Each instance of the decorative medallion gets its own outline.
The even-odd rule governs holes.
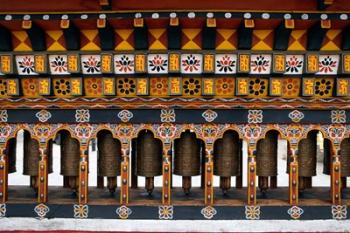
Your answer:
[[[58,75],[62,75],[69,74],[68,69],[67,55],[49,55],[50,71],[51,74]]]
[[[168,79],[166,78],[151,78],[150,81],[150,95],[155,96],[166,96],[168,93]]]
[[[331,113],[331,122],[334,123],[346,123],[346,114],[345,110],[332,110]]]
[[[210,110],[207,110],[202,113],[202,117],[208,122],[212,122],[213,121],[217,118],[218,114],[214,111],[209,109]]]
[[[347,206],[345,205],[332,205],[331,209],[332,217],[333,219],[338,220],[343,220],[347,218]]]
[[[14,125],[5,124],[1,124],[0,127],[0,141],[1,143],[5,143],[8,136],[12,133],[16,126],[13,124]]]
[[[34,209],[35,213],[38,215],[38,219],[40,219],[40,220],[45,218],[47,214],[50,210],[49,207],[42,203],[38,204]]]
[[[290,218],[297,220],[295,219],[299,219],[304,212],[303,209],[297,206],[292,206],[292,207],[288,209],[287,213],[292,217]]]
[[[100,55],[81,55],[81,59],[82,69],[83,74],[101,74],[101,59]]]
[[[163,206],[159,206],[158,210],[159,218],[159,219],[168,220],[173,219],[174,209],[172,205],[169,206],[165,205]]]
[[[270,74],[271,70],[271,55],[264,54],[260,54],[258,55],[251,55],[251,59],[250,66],[251,66],[250,71],[251,74]]]
[[[34,56],[32,55],[23,55],[19,56],[16,56],[17,70],[19,75],[37,75],[36,71],[35,73],[34,62]]]
[[[89,122],[90,120],[90,114],[88,109],[79,109],[77,110],[76,111],[75,116],[76,122],[82,123]]]
[[[134,65],[134,55],[130,54],[119,54],[121,55],[116,55],[114,56],[115,68],[115,73],[118,74],[133,74],[135,70]]]
[[[339,55],[320,55],[319,58],[319,72],[315,73],[318,74],[328,74],[334,75],[332,74],[337,74],[338,70],[339,60]]]
[[[168,73],[168,58],[167,54],[149,54],[148,57],[148,73],[153,74],[164,74]]]
[[[286,70],[284,74],[302,74],[303,72],[303,68],[304,56],[302,55],[286,55]]]
[[[237,55],[231,54],[217,54],[215,57],[215,73],[220,74],[232,74],[236,73],[236,69]]]
[[[317,79],[315,83],[315,95],[317,96],[324,97],[328,97],[332,95],[333,89],[333,81],[332,81],[329,79]]]
[[[7,110],[0,110],[0,122],[7,122],[8,120],[8,115]]]
[[[185,74],[198,74],[202,73],[202,59],[203,59],[201,54],[182,54],[181,57],[181,72]]]
[[[249,84],[249,94],[252,96],[259,96],[266,95],[267,91],[268,81],[265,79],[256,78],[254,79],[250,79]]]
[[[297,110],[294,110],[288,114],[288,116],[292,121],[297,123],[301,121],[304,117],[304,114],[301,112]]]
[[[88,216],[89,210],[88,205],[79,205],[75,204],[74,207],[74,218],[84,219],[89,217]]]
[[[5,204],[0,204],[0,218],[2,218],[6,216],[6,204],[4,203]]]
[[[66,96],[71,94],[71,84],[69,80],[70,79],[55,79],[53,83],[54,83],[54,89],[55,95],[62,96]]]
[[[161,120],[161,122],[166,123],[175,122],[176,118],[175,111],[174,109],[162,109],[161,112],[160,116]]]
[[[204,217],[204,218],[208,219],[212,219],[217,213],[216,209],[214,207],[210,206],[208,206],[204,207],[201,211],[201,213]]]
[[[263,121],[263,111],[261,110],[248,110],[248,123],[262,123]]]
[[[249,220],[256,220],[260,219],[260,213],[261,215],[260,206],[245,206],[245,211],[246,219]]]
[[[184,78],[183,81],[183,94],[189,96],[197,96],[201,94],[201,84],[200,79],[194,78]]]
[[[6,96],[7,94],[7,83],[5,79],[0,79],[0,96]]]
[[[234,78],[229,78],[223,77],[225,78],[216,78],[215,81],[215,86],[216,90],[215,92],[217,96],[233,96],[234,94],[235,81]]]
[[[126,206],[124,205],[119,207],[118,207],[116,211],[116,212],[120,219],[126,219],[132,214],[132,210]]]
[[[91,136],[93,130],[93,126],[89,124],[79,123],[81,124],[75,125],[70,125],[72,129],[73,129],[75,134],[80,140],[82,144],[86,143]]]
[[[136,95],[136,80],[132,78],[119,78],[117,82],[117,89],[118,95],[126,96],[131,95]]]
[[[133,113],[131,111],[127,110],[123,110],[119,112],[118,115],[118,119],[119,117],[121,121],[127,123],[125,122],[129,122],[132,117],[133,119]]]
[[[295,97],[299,96],[300,92],[300,79],[298,78],[285,78],[283,79],[282,80],[282,95],[285,97]]]
[[[34,115],[38,118],[39,121],[43,123],[48,121],[52,116],[50,112],[46,110],[42,110],[38,112]]]
[[[102,79],[100,78],[84,78],[84,82],[85,94],[87,96],[91,96],[93,97],[98,96],[102,96],[102,92],[103,86]]]

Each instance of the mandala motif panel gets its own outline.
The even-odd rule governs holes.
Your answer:
[[[23,93],[26,97],[39,97],[39,84],[37,79],[33,78],[23,78],[25,79],[21,79],[21,81]]]
[[[82,73],[85,74],[101,74],[101,56],[99,55],[82,55],[81,57],[81,61]]]
[[[325,75],[333,75],[337,74],[338,70],[339,62],[339,55],[320,55],[319,58],[319,72],[315,73],[318,75],[322,74]]]
[[[54,95],[60,97],[70,97],[72,93],[72,88],[71,83],[69,78],[63,78],[59,79],[53,79],[53,87]]]
[[[291,75],[295,74],[298,75],[302,74],[303,73],[304,57],[303,55],[286,55],[286,69],[284,74]]]
[[[7,83],[6,79],[0,79],[0,98],[8,97],[7,96]]]
[[[50,72],[51,74],[60,75],[64,75],[69,74],[67,64],[67,55],[49,55],[49,62]]]
[[[201,80],[198,78],[183,78],[182,81],[183,95],[186,96],[200,96],[201,94]]]
[[[330,78],[317,78],[315,81],[315,87],[314,85],[315,96],[322,97],[331,97],[333,92],[334,80]]]
[[[201,54],[182,54],[181,57],[181,73],[188,74],[198,74],[202,73],[203,65],[202,63],[203,57]]]
[[[234,95],[235,87],[235,80],[234,78],[230,78],[226,77],[224,78],[219,78],[215,79],[215,92],[217,96],[232,96]]]
[[[132,54],[119,54],[114,56],[114,69],[116,74],[133,74],[135,70],[134,65],[134,55]]]
[[[271,55],[267,54],[253,54],[255,55],[251,55],[250,69],[250,73],[253,74],[269,74],[271,71],[271,66],[272,60]]]
[[[150,78],[150,95],[153,96],[167,96],[168,94],[168,78]]]
[[[236,73],[237,65],[237,55],[233,54],[217,54],[215,57],[215,73],[220,74],[232,74]]]
[[[268,79],[255,78],[251,78],[250,80],[249,78],[249,83],[248,88],[249,92],[248,96],[251,97],[263,97],[267,96],[268,90]]]
[[[85,95],[89,97],[99,97],[103,96],[103,87],[102,78],[85,78],[84,81],[84,87]]]
[[[301,85],[300,83],[301,83],[299,78],[284,78],[282,82],[282,89],[283,97],[298,97],[300,93],[300,89]]]
[[[117,95],[120,96],[136,96],[136,78],[117,78]]]
[[[16,56],[16,60],[17,70],[19,75],[37,75],[36,71],[35,73],[34,59],[34,55],[18,55],[20,56]]]

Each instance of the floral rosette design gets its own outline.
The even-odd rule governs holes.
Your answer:
[[[194,54],[191,54],[187,55],[183,55],[184,58],[182,58],[182,69],[184,73],[196,73],[201,72],[201,61],[198,56],[192,55]]]
[[[252,56],[251,65],[251,73],[257,73],[255,74],[265,73],[265,74],[270,72],[270,59],[267,58],[267,55],[257,55],[256,57]]]
[[[37,95],[38,87],[37,83],[37,79],[27,78],[22,80],[23,87],[23,91],[25,95],[31,96],[35,96]]]
[[[258,96],[265,93],[267,87],[266,86],[266,82],[264,80],[258,79],[254,79],[256,80],[251,80],[249,83],[249,93],[252,95]]]
[[[315,94],[321,96],[325,96],[331,94],[332,90],[332,82],[330,80],[322,79],[323,80],[316,81],[315,84]]]
[[[234,93],[234,79],[230,78],[218,78],[216,82],[216,91],[217,95],[233,95]]]
[[[61,79],[60,80],[56,80],[54,83],[54,88],[57,94],[62,95],[69,95],[71,92],[71,85],[69,80]]]
[[[67,73],[67,64],[66,57],[65,59],[62,55],[58,55],[57,57],[56,55],[50,63],[51,71],[53,73],[58,73],[56,74],[63,73]]]
[[[330,74],[338,72],[337,71],[337,67],[338,67],[336,59],[334,57],[327,55],[329,56],[321,57],[320,56],[319,67],[319,71],[318,73]]]
[[[7,83],[5,79],[0,79],[0,95],[3,96],[7,94]]]
[[[132,94],[136,93],[136,82],[132,79],[128,78],[118,79],[118,89],[119,93],[126,95]]]
[[[150,89],[151,95],[156,95],[158,96],[167,95],[168,91],[168,82],[167,78],[151,78],[150,83]]]
[[[224,55],[220,57],[218,55],[219,60],[216,60],[216,72],[219,73],[235,73],[236,69],[236,62],[237,61],[233,60],[233,57],[228,55]]]
[[[191,79],[184,80],[183,89],[185,94],[189,95],[193,95],[201,93],[200,92],[200,87],[201,89],[200,81],[197,79],[189,78]]]
[[[149,73],[167,73],[168,60],[162,56],[158,54],[156,55],[149,55],[149,58],[152,58],[148,61],[149,63],[149,70],[148,68]]]
[[[100,73],[101,62],[98,60],[96,56],[89,56],[86,61],[81,62],[83,63],[83,65],[84,71],[89,74]]]
[[[116,72],[119,73],[133,73],[134,71],[134,61],[132,57],[127,55],[120,55],[115,57],[115,62]]]
[[[302,73],[303,63],[302,59],[295,55],[291,55],[293,56],[287,56],[286,63],[286,73],[291,74],[298,74]]]
[[[286,96],[290,97],[294,97],[298,96],[300,88],[300,80],[296,78],[288,78],[283,80],[283,95]]]
[[[102,94],[102,80],[100,79],[94,78],[90,78],[92,79],[86,79],[85,82],[86,94],[91,95],[98,95]]]
[[[25,74],[30,75],[28,74],[33,74],[35,73],[34,64],[34,58],[31,56],[25,56],[21,57],[16,57],[19,59],[18,64],[19,66],[20,74]]]

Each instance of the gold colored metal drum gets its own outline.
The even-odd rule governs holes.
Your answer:
[[[299,175],[299,190],[302,191],[307,188],[311,188],[312,184],[312,176],[316,176],[316,164],[317,142],[316,140],[317,136],[317,132],[310,132],[307,137],[307,138],[300,141],[298,147],[298,153]]]
[[[183,176],[183,181],[182,185],[185,193],[188,194],[190,190],[191,186],[191,176],[195,176],[200,174],[200,143],[196,138],[195,134],[187,131],[182,134],[180,139],[175,140],[175,149],[174,170],[174,174],[178,175]]]
[[[16,138],[13,138],[8,141],[7,153],[8,159],[8,173],[12,173],[16,172]]]
[[[149,131],[144,131],[138,136],[137,143],[137,170],[136,172],[138,176],[142,176],[146,177],[146,189],[150,195],[154,189],[153,178],[154,176],[158,176],[162,174],[162,145],[160,140],[154,138],[153,133]]]
[[[68,132],[65,131],[61,133],[61,175],[65,176],[66,181],[66,186],[70,187],[72,189],[77,189],[77,180],[79,176],[79,172],[80,150],[80,146],[78,140],[72,138]]]
[[[34,139],[32,139],[30,133],[26,131],[24,131],[24,145],[23,143],[24,149],[23,170],[23,174],[25,175],[29,175],[30,177],[30,187],[34,188],[36,190],[38,186],[37,178],[38,174],[38,170],[40,154],[39,149],[39,142]]]
[[[214,175],[220,176],[220,187],[225,194],[231,186],[231,176],[235,176],[239,175],[239,149],[240,151],[239,142],[239,138],[237,134],[233,132],[229,132],[224,134],[223,138],[216,141],[214,145]]]
[[[117,178],[120,174],[121,158],[121,146],[118,140],[114,139],[111,133],[107,131],[103,131],[98,134],[98,177],[107,177],[107,186],[110,192],[115,192],[117,185]]]
[[[258,141],[257,146],[257,153],[256,157],[257,163],[257,176],[259,176],[258,185],[261,191],[264,192],[268,189],[268,177],[273,177],[277,176],[277,150],[278,132],[271,131],[266,134],[264,139]]]
[[[346,177],[350,176],[350,139],[348,138],[346,139],[344,139],[341,144],[340,158],[341,166],[341,175],[342,177]]]

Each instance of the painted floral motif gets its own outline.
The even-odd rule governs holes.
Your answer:
[[[333,219],[340,220],[346,219],[347,217],[347,206],[345,205],[332,205],[332,207],[331,211]]]
[[[133,55],[115,55],[114,59],[115,61],[115,72],[118,74],[130,74],[134,73],[134,59]]]
[[[5,79],[0,79],[0,95],[3,96],[7,94],[7,83]]]
[[[337,74],[338,65],[339,57],[335,55],[334,56],[326,55],[323,55],[319,56],[319,72],[316,74]]]
[[[216,62],[215,72],[218,73],[224,73],[229,74],[236,73],[236,59],[237,59],[236,55],[226,55],[228,54],[222,55],[219,54],[215,56]]]
[[[292,121],[297,123],[301,121],[304,117],[304,114],[301,112],[297,110],[294,110],[288,114],[288,116]]]
[[[0,204],[0,218],[2,218],[6,216],[6,204]]]
[[[216,209],[214,207],[210,206],[208,206],[204,207],[201,211],[201,213],[204,217],[204,218],[208,219],[212,219],[217,213]]]
[[[222,95],[226,96],[229,95],[233,95],[234,93],[234,79],[232,78],[217,78],[216,81],[216,93],[218,96]]]
[[[261,95],[265,93],[266,93],[267,87],[267,82],[264,80],[258,78],[249,81],[249,94],[257,96]]]
[[[331,122],[334,123],[346,123],[346,114],[345,110],[332,110],[331,113]]]
[[[35,74],[34,63],[34,56],[16,56],[16,57],[18,72],[21,75],[30,75],[37,74],[36,72]]]
[[[85,74],[97,74],[101,73],[100,71],[101,65],[100,56],[94,55],[82,55],[81,58],[82,62],[83,72]]]
[[[200,81],[198,79],[190,78],[188,79],[184,79],[183,84],[183,90],[184,94],[189,95],[201,94],[200,93],[200,87],[201,89]]]
[[[292,206],[292,207],[288,209],[287,213],[291,216],[292,219],[299,219],[304,212],[303,209],[297,206]]]
[[[168,79],[166,78],[151,78],[150,81],[150,94],[153,95],[159,96],[163,96],[167,95],[168,91]]]
[[[49,56],[50,68],[51,74],[68,74],[67,60],[67,56],[65,55],[51,55]]]
[[[322,80],[317,80],[315,83],[315,94],[321,96],[326,96],[331,94],[332,92],[332,82],[330,80],[324,79],[320,79]]]
[[[325,125],[321,127],[325,127],[325,132],[326,130],[327,134],[332,141],[336,144],[338,143],[339,144],[344,137],[346,132],[347,131],[345,126],[343,125]]]
[[[202,113],[202,117],[208,122],[212,122],[213,121],[217,118],[218,114],[214,111],[209,109],[210,110],[207,110]]]
[[[42,142],[46,140],[49,136],[52,131],[52,125],[46,124],[35,124],[33,128],[34,135],[38,138],[39,138],[40,142]]]
[[[245,211],[246,219],[249,220],[256,220],[260,219],[260,213],[261,215],[260,206],[245,206]]]
[[[198,54],[182,54],[181,57],[181,62],[182,64],[181,69],[182,73],[201,73],[202,71],[202,56]]]
[[[174,109],[162,109],[161,112],[160,116],[161,120],[161,122],[175,122],[176,118],[175,111]]]
[[[79,205],[75,204],[74,207],[74,218],[85,219],[83,218],[88,218],[88,216],[89,210],[88,205]]]
[[[118,91],[119,93],[124,95],[135,94],[136,92],[136,83],[134,79],[128,78],[120,78],[122,79],[118,79]]]
[[[38,86],[37,79],[29,78],[24,78],[26,79],[22,79],[23,89],[23,91],[24,95],[29,96],[37,96],[38,94]]]
[[[303,70],[303,55],[286,55],[286,69],[285,74],[302,74]]]
[[[37,117],[39,121],[43,123],[48,121],[52,116],[50,112],[46,110],[42,110],[38,112],[37,112],[35,116]]]
[[[261,110],[248,110],[248,123],[262,123],[263,121],[263,111]]]
[[[151,54],[149,55],[148,56],[148,72],[151,73],[167,73],[168,71],[168,62],[167,55],[163,54]]]
[[[60,95],[69,95],[71,92],[71,85],[69,80],[61,79],[54,81],[54,88],[56,93]]]
[[[77,126],[72,125],[71,127],[72,127],[76,136],[80,139],[82,144],[88,143],[87,142],[88,140],[91,136],[93,129],[93,127],[89,124],[79,123],[81,124],[75,125]]]
[[[0,141],[1,143],[5,143],[6,140],[8,136],[12,133],[13,129],[12,127],[11,129],[11,126],[7,124],[2,124],[4,125],[0,125]]]
[[[172,124],[166,123],[164,123],[160,125],[157,130],[158,135],[159,135],[163,140],[164,138],[166,143],[170,143],[171,138],[173,138],[176,132],[176,127]]]
[[[250,73],[255,74],[269,74],[271,69],[271,56],[269,55],[251,55],[251,68]]]
[[[127,110],[123,110],[118,113],[118,118],[120,118],[122,122],[129,122],[132,117],[133,119],[133,113],[131,111]]]
[[[168,219],[173,219],[174,210],[173,206],[159,206],[158,210],[159,218],[159,219],[170,220]]]
[[[49,207],[42,203],[38,204],[34,209],[35,213],[38,215],[38,219],[40,219],[40,220],[45,218],[47,214],[50,210]]]
[[[79,109],[77,110],[76,111],[75,116],[76,122],[82,123],[87,122],[89,122],[90,118],[90,115],[89,110],[85,109]]]
[[[290,97],[295,97],[299,95],[300,85],[300,80],[297,78],[285,78],[287,79],[283,79],[283,96]]]
[[[84,80],[84,86],[86,95],[92,96],[101,95],[102,95],[102,79],[96,78],[87,78],[85,79]]]
[[[118,207],[116,211],[116,212],[119,217],[119,218],[123,219],[127,219],[132,213],[131,209],[124,205],[119,207]]]
[[[8,120],[8,115],[7,110],[0,110],[0,122],[7,122]]]

